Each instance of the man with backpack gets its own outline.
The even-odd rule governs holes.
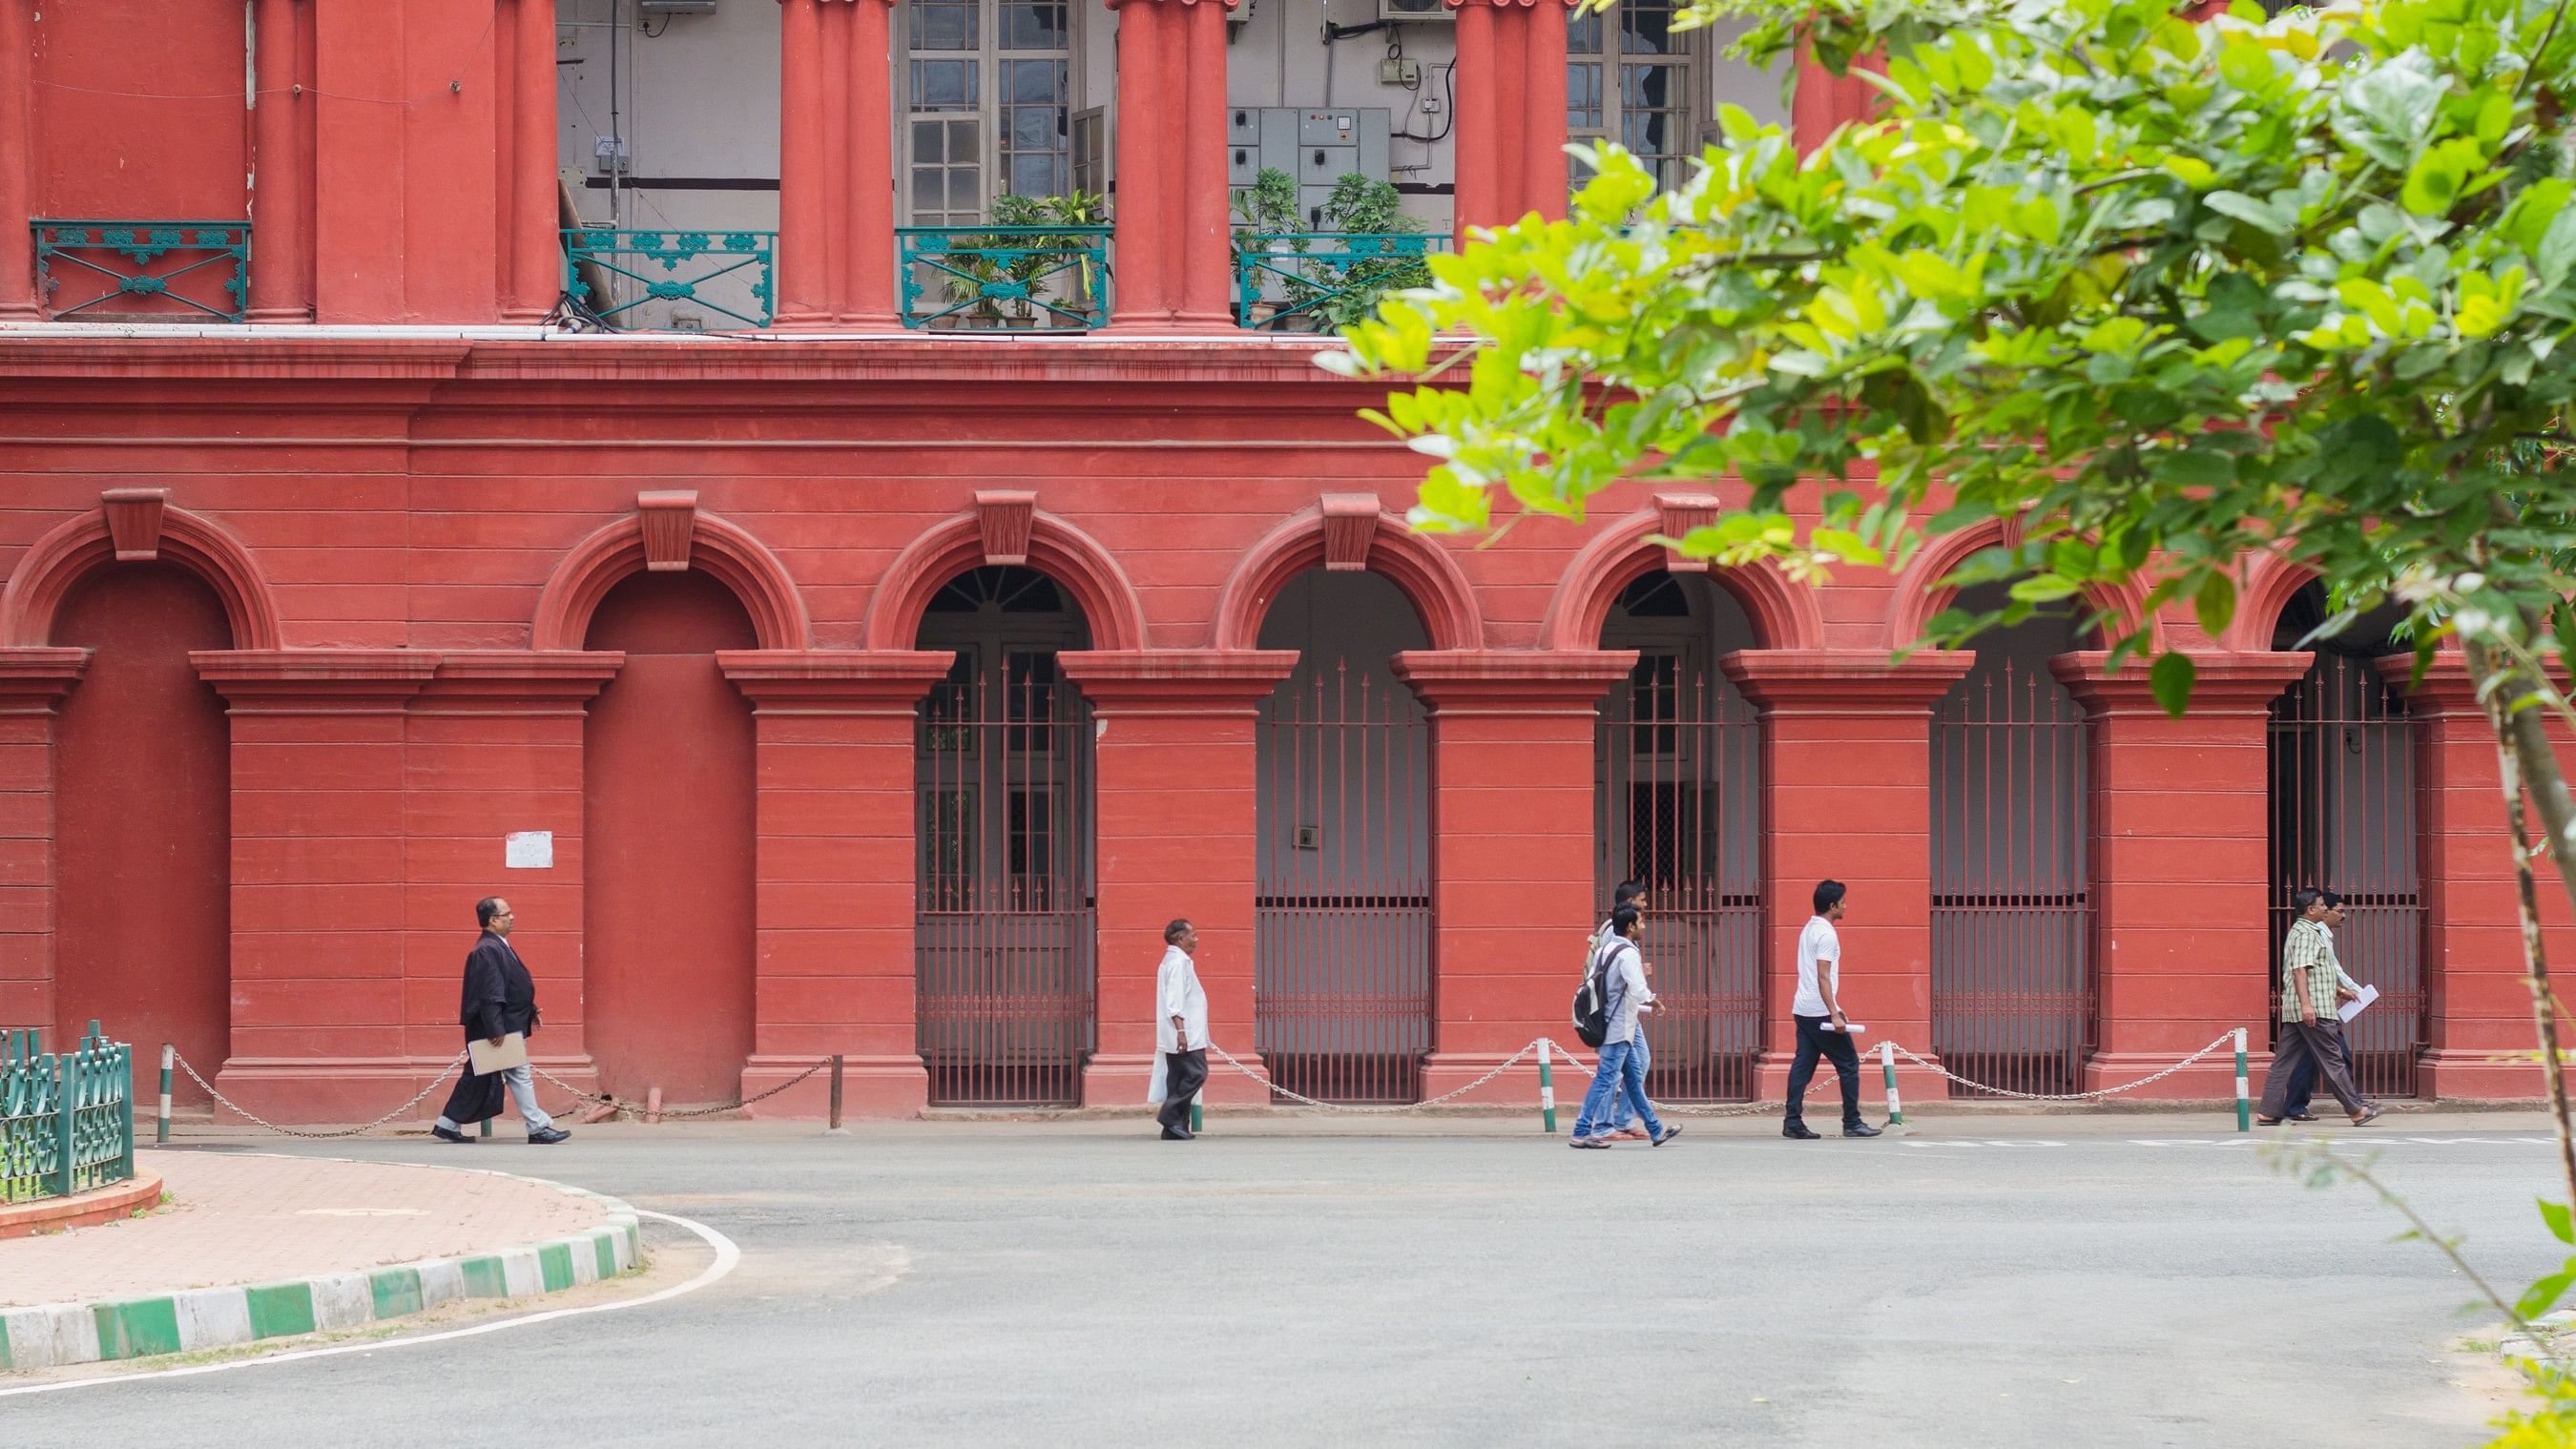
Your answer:
[[[1844,916],[1847,887],[1837,880],[1821,881],[1812,892],[1813,915],[1803,930],[1798,943],[1798,984],[1792,1008],[1797,1045],[1787,1084],[1783,1136],[1798,1140],[1814,1140],[1821,1136],[1803,1123],[1803,1100],[1820,1056],[1832,1061],[1840,1078],[1844,1137],[1873,1138],[1882,1132],[1861,1119],[1859,1104],[1859,1064],[1849,1025],[1839,1002],[1839,941],[1833,924]]]
[[[1608,1136],[1615,1140],[1646,1141],[1650,1135],[1635,1124],[1633,1112],[1625,1092],[1613,1095]],[[1622,905],[1633,905],[1640,915],[1650,907],[1646,885],[1642,881],[1631,879],[1620,883],[1614,890],[1613,910]],[[1651,1056],[1647,1035],[1641,1026],[1631,1044],[1641,1078],[1651,1072]],[[1605,919],[1590,941],[1587,957],[1587,971],[1591,961],[1614,937],[1611,920]],[[1652,963],[1643,963],[1642,968],[1651,983]]]
[[[1611,939],[1595,954],[1593,978],[1587,985],[1589,1011],[1577,1030],[1587,1044],[1599,1047],[1599,1065],[1576,1122],[1571,1145],[1577,1148],[1607,1149],[1611,1144],[1607,1130],[1612,1094],[1623,1094],[1657,1147],[1679,1135],[1681,1127],[1661,1124],[1645,1094],[1642,1062],[1631,1048],[1641,1033],[1638,1016],[1654,1004],[1636,944],[1641,916],[1634,904],[1614,908],[1610,923]]]

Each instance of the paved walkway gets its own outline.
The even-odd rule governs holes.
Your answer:
[[[532,1181],[424,1166],[196,1151],[144,1151],[138,1165],[162,1176],[174,1201],[149,1215],[53,1235],[0,1242],[0,1308],[103,1299],[350,1272],[431,1258],[460,1257],[561,1238],[601,1225],[608,1212],[603,1202]]]

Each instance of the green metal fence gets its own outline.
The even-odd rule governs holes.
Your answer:
[[[1425,257],[1431,252],[1448,250],[1448,236],[1422,233],[1239,233],[1235,255],[1237,322],[1254,330],[1331,330],[1368,316],[1383,292],[1428,284],[1431,280]]]
[[[245,320],[251,229],[247,222],[38,219],[33,220],[39,292],[55,320],[214,318],[235,324]]]
[[[135,1174],[131,1047],[105,1039],[95,1021],[75,1048],[61,1053],[43,1053],[38,1031],[0,1031],[0,1204],[79,1193],[129,1179]]]
[[[774,317],[773,257],[777,233],[770,231],[645,231],[584,228],[565,230],[565,291],[611,325],[624,328],[670,325],[677,320],[649,321],[643,309],[659,304],[691,304],[733,325],[748,328],[768,328]]]
[[[907,328],[1079,331],[1106,325],[1110,299],[1110,226],[993,226],[897,227],[902,291],[902,321]]]

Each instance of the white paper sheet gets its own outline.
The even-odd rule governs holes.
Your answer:
[[[1867,1028],[1864,1024],[1856,1023],[1847,1023],[1841,1030],[1849,1034],[1858,1035],[1866,1032]],[[1829,1020],[1819,1029],[1829,1032],[1837,1031],[1836,1027]]]
[[[2338,1010],[2339,1019],[2348,1023],[2379,998],[2379,992],[2375,985],[2364,984],[2355,999],[2343,1003]]]

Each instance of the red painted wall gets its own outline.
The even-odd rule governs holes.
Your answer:
[[[604,598],[587,633],[588,649],[626,651],[626,663],[591,707],[586,733],[585,834],[588,851],[584,1016],[603,1091],[640,1099],[654,1085],[674,1104],[732,1100],[752,1045],[754,899],[752,718],[749,705],[717,669],[713,651],[755,645],[750,618],[723,585],[701,573],[636,574]]]
[[[230,832],[227,723],[220,698],[197,678],[188,651],[231,647],[230,631],[221,603],[209,588],[174,567],[121,565],[93,574],[67,598],[55,626],[55,644],[96,650],[83,680],[62,706],[57,739],[57,1044],[97,1019],[111,1036],[134,1043],[138,1077],[155,1075],[158,1044],[168,1040],[209,1077],[228,1054]]]
[[[245,6],[239,3],[174,3],[170,0],[72,0],[35,7],[37,214],[51,218],[241,220],[246,216],[247,160]]]

